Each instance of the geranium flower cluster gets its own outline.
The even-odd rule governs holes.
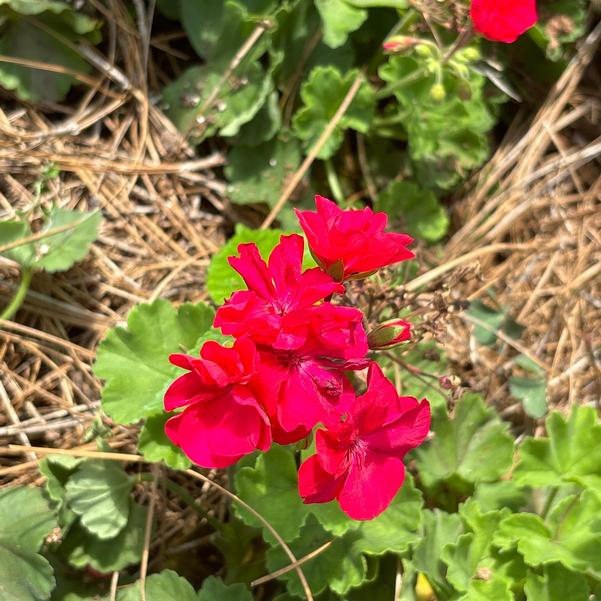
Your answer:
[[[361,310],[334,302],[345,295],[345,281],[366,277],[382,267],[414,257],[408,247],[413,238],[404,234],[385,232],[388,217],[383,213],[373,213],[371,209],[343,211],[326,198],[316,196],[316,212],[296,212],[318,267],[303,271],[304,239],[299,235],[283,236],[265,263],[255,244],[240,244],[237,256],[228,258],[231,265],[242,277],[248,289],[235,292],[217,311],[213,325],[236,340],[230,348],[209,340],[202,346],[199,357],[177,354],[170,357],[172,363],[186,370],[165,393],[165,410],[184,409],[166,422],[166,434],[194,462],[206,468],[224,468],[257,449],[267,451],[272,443],[291,444],[306,439],[316,426],[316,453],[302,464],[299,471],[299,493],[306,503],[321,503],[337,499],[342,509],[354,519],[372,519],[387,507],[404,481],[403,456],[423,441],[430,428],[429,402],[399,395],[367,352],[389,347],[410,337],[410,325],[399,319],[380,325],[367,335]],[[357,396],[348,374],[368,368],[366,393]]]
[[[537,13],[536,0],[472,0],[470,8],[470,15],[475,30],[489,40],[512,43],[522,34],[536,24],[538,17]]]

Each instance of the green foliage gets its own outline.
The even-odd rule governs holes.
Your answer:
[[[0,0],[0,53],[11,57],[59,65],[69,70],[84,73],[89,72],[89,64],[70,45],[83,36],[93,43],[99,41],[98,22],[76,11],[66,2],[55,0]],[[0,67],[0,85],[15,92],[22,100],[55,102],[63,100],[75,80],[70,73],[57,73],[42,69],[35,69],[24,65],[1,62]]]
[[[589,601],[589,590],[586,579],[584,575],[572,572],[566,569],[561,564],[549,564],[544,567],[543,577],[531,572],[525,585],[524,590],[526,595],[527,601],[565,601],[569,599],[571,601]]]
[[[248,590],[244,585],[240,584],[225,585],[221,580],[215,577],[208,577],[204,582],[198,594],[198,601],[252,601],[252,596]]]
[[[324,38],[324,42],[332,48],[337,48],[345,43],[349,33],[357,30],[364,22],[367,18],[367,10],[355,7],[352,3],[345,0],[315,0],[315,4],[323,22]]]
[[[389,215],[392,222],[398,222],[402,230],[421,240],[429,242],[437,242],[446,235],[449,225],[449,218],[446,211],[431,190],[421,188],[413,182],[399,181],[391,183],[377,198],[375,206],[377,210],[384,211]]]
[[[298,137],[305,142],[305,148],[309,148],[315,143],[337,111],[345,96],[358,75],[357,71],[350,71],[343,75],[334,67],[315,67],[307,80],[303,85],[300,94],[303,105],[296,113],[293,122],[294,129]],[[374,117],[375,105],[375,95],[373,89],[366,84],[361,86],[352,102],[330,137],[318,154],[318,158],[325,159],[331,158],[339,148],[343,141],[345,129],[352,129],[363,133],[367,132]]]
[[[188,352],[211,325],[214,311],[205,304],[183,304],[177,310],[166,300],[157,300],[152,303],[138,305],[129,313],[127,328],[117,327],[109,331],[99,346],[94,370],[95,374],[106,381],[102,395],[103,410],[117,422],[127,424],[162,413],[164,392],[173,381],[182,371],[168,362],[170,353]]]
[[[538,438],[528,437],[520,447],[520,461],[514,472],[515,481],[519,484],[536,487],[555,486],[562,484],[576,484],[584,488],[589,488],[601,496],[601,448],[599,444],[601,437],[601,425],[593,408],[574,406],[568,421],[560,413],[553,413],[545,420],[548,437]]]
[[[535,567],[541,565],[557,562],[569,569],[589,573],[597,579],[601,578],[601,500],[592,491],[586,491],[579,495],[572,495],[564,499],[552,510],[546,521],[537,515],[525,513],[510,515],[501,522],[498,530],[494,537],[494,544],[505,550],[516,547],[528,565]]]
[[[498,340],[496,332],[500,331],[511,338],[518,339],[523,331],[523,327],[513,320],[509,315],[509,309],[505,308],[493,308],[479,300],[475,300],[470,303],[470,307],[465,313],[468,318],[473,318],[475,325],[473,333],[474,338],[479,344],[487,346],[494,346]]]
[[[129,513],[129,495],[133,484],[131,479],[123,470],[121,466],[112,461],[106,461],[90,461],[83,463],[69,479],[65,488],[67,502],[71,508],[80,518],[81,525],[91,533],[101,539],[112,539],[126,526]]]
[[[40,233],[48,233],[60,228],[60,233],[51,234],[33,242],[26,242],[6,252],[6,256],[23,266],[53,272],[64,271],[68,269],[87,255],[90,246],[97,237],[99,226],[102,218],[100,212],[80,212],[55,207],[47,214]],[[0,223],[0,245],[14,243],[32,235],[29,225],[24,221],[5,221]]]
[[[442,483],[461,492],[469,492],[474,483],[492,481],[502,476],[511,467],[513,451],[513,441],[507,430],[507,426],[501,422],[491,409],[487,408],[482,398],[474,394],[465,394],[456,405],[454,418],[450,419],[445,413],[438,414],[433,425],[436,435],[433,440],[416,451],[416,459],[421,481],[426,487],[430,488]]]
[[[52,568],[47,560],[38,553],[45,538],[57,525],[56,518],[50,510],[48,503],[43,497],[40,489],[17,487],[0,491],[0,599],[20,601],[46,601],[55,583]]]
[[[140,433],[138,441],[138,449],[144,456],[147,461],[156,462],[162,461],[169,467],[182,470],[190,467],[191,463],[182,451],[172,443],[165,433],[164,428],[165,423],[171,415],[166,413],[149,416],[145,421]]]
[[[253,147],[251,155],[248,148],[244,146],[236,146],[230,154],[228,164],[225,171],[229,181],[228,192],[233,202],[239,204],[264,203],[270,206],[275,205],[286,185],[287,181],[297,168],[301,160],[301,153],[297,141],[289,135],[284,135]]]

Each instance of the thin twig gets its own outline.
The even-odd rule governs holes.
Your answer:
[[[294,174],[275,205],[270,212],[261,225],[260,229],[264,230],[271,225],[300,182],[319,153],[334,131],[339,122],[350,106],[364,81],[365,76],[361,71],[357,76],[344,98],[336,112],[318,139],[310,150],[307,156],[300,167]]]
[[[146,517],[143,548],[140,570],[140,601],[146,601],[146,593],[145,588],[148,565],[149,558],[150,542],[153,521],[157,498],[157,487],[159,476],[160,464],[153,464],[151,470],[154,477],[151,483],[150,500],[148,512]]]

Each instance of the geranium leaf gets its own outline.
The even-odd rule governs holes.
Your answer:
[[[219,97],[211,105],[204,108],[205,102],[216,86],[220,85],[222,74],[214,65],[193,66],[186,70],[181,76],[166,87],[163,93],[163,105],[166,114],[181,131],[189,134],[196,143],[207,137],[217,134],[225,137],[237,135],[243,125],[251,121],[261,108],[272,91],[273,85],[270,77],[258,62],[252,62],[240,67],[220,88]]]
[[[128,315],[128,328],[118,327],[110,330],[98,348],[94,371],[96,376],[106,381],[102,394],[102,409],[117,422],[128,424],[163,412],[163,394],[175,378],[182,373],[180,369],[170,364],[168,358],[170,354],[190,350],[211,325],[214,315],[213,309],[204,304],[183,304],[176,310],[168,301],[159,299],[150,304],[137,305]]]
[[[55,583],[52,568],[45,558],[37,553],[47,536],[57,525],[56,517],[43,495],[42,489],[20,486],[0,491],[0,599],[20,601],[47,601]]]
[[[524,589],[527,601],[589,601],[589,588],[585,575],[568,570],[560,564],[550,564],[543,567],[543,577],[531,572],[528,576]]]
[[[231,151],[225,172],[230,182],[227,191],[232,201],[238,204],[264,203],[271,207],[275,205],[286,185],[288,180],[300,164],[301,154],[298,142],[289,135],[283,134],[277,138],[254,147],[250,153],[248,147],[238,146]]]
[[[2,221],[0,224],[0,245],[4,245],[16,242],[31,235],[32,233],[29,227],[25,222],[19,221]],[[21,245],[3,253],[7,257],[26,267],[30,265],[35,260],[35,246],[30,243]]]
[[[199,601],[196,592],[192,586],[187,580],[171,570],[163,570],[162,572],[148,576],[145,582],[145,590],[146,598],[150,600],[154,599],[162,601]],[[117,596],[117,601],[138,601],[141,599],[140,592],[140,582],[138,581],[132,585],[124,588],[120,590]]]
[[[525,513],[510,515],[502,521],[494,537],[494,543],[502,549],[510,549],[516,546],[528,565],[535,566],[558,562],[571,570],[588,572],[598,579],[601,577],[601,501],[592,491],[584,491],[580,496],[568,496],[555,506],[545,523],[539,516]]]
[[[280,237],[285,232],[278,230],[252,230],[242,225],[238,224],[234,235],[214,256],[208,269],[207,276],[207,289],[212,299],[219,305],[235,291],[247,288],[241,277],[228,263],[228,257],[237,255],[238,244],[254,242],[258,247],[263,258],[267,258],[274,247],[278,244]]]
[[[165,423],[171,414],[165,413],[148,417],[145,422],[140,432],[138,443],[138,449],[144,456],[147,461],[156,462],[163,461],[168,466],[174,469],[184,470],[190,467],[191,463],[182,450],[175,446],[170,440],[165,433],[164,428]]]
[[[530,495],[523,487],[521,487],[513,480],[501,480],[497,482],[482,482],[477,485],[473,498],[484,512],[500,509],[506,507],[518,512],[527,505]]]
[[[441,205],[433,192],[420,187],[413,182],[401,181],[399,182],[391,182],[387,188],[377,196],[375,207],[377,210],[387,212],[392,222],[398,222],[403,230],[419,239],[429,242],[437,242],[446,235],[449,225],[449,218],[445,208]]]
[[[90,69],[89,64],[68,43],[81,39],[81,35],[89,35],[91,41],[98,41],[97,22],[76,11],[65,2],[42,0],[38,1],[24,0],[3,0],[0,4],[8,5],[14,11],[5,16],[3,32],[0,38],[0,53],[9,56],[60,65],[72,70],[85,73]],[[37,69],[21,65],[3,62],[0,66],[0,83],[7,89],[14,90],[21,99],[32,101],[42,100],[55,102],[63,100],[75,80],[70,74]],[[28,18],[21,18],[20,14],[35,16],[36,21],[41,26],[35,26]]]
[[[32,551],[18,546],[11,540],[0,537],[0,598],[7,601],[47,601],[55,585],[55,580],[52,567],[44,557]]]
[[[349,33],[356,31],[363,24],[367,18],[368,14],[367,10],[353,6],[352,4],[343,0],[315,0],[315,4],[323,21],[324,41],[330,48],[337,48],[345,43]]]
[[[349,71],[344,74],[332,66],[314,68],[302,86],[300,94],[304,105],[294,115],[293,124],[294,130],[298,137],[305,142],[305,148],[310,148],[317,140],[335,114],[357,76],[357,71]],[[376,100],[374,91],[369,84],[363,84],[333,132],[318,154],[318,158],[327,159],[334,155],[342,143],[345,129],[353,129],[363,133],[367,132],[374,117]]]
[[[455,542],[463,530],[463,526],[459,515],[446,513],[438,509],[431,511],[427,510],[423,512],[423,533],[419,542],[415,547],[413,553],[413,562],[417,570],[427,576],[429,582],[442,598],[447,598],[452,594],[453,590],[446,579],[446,567],[441,560],[441,552],[445,545]]]
[[[473,335],[476,341],[480,344],[487,346],[493,346],[497,341],[497,337],[496,332],[500,330],[509,336],[515,339],[519,338],[524,328],[518,324],[508,316],[508,310],[504,308],[498,310],[490,307],[478,299],[471,302],[469,308],[466,312],[466,315],[484,323],[487,327],[481,325],[475,324]]]
[[[218,578],[211,576],[204,580],[201,588],[198,593],[198,601],[252,601],[253,597],[245,585],[239,583],[228,585]]]
[[[588,407],[574,406],[568,421],[558,412],[551,413],[546,420],[547,438],[527,438],[522,444],[519,451],[520,461],[514,472],[514,479],[518,484],[537,487],[548,486],[556,486],[562,483],[576,483],[583,487],[591,488],[601,495],[601,447],[598,442],[601,438],[601,427],[594,408]]]
[[[525,413],[531,417],[538,419],[545,415],[547,411],[547,387],[545,378],[533,378],[517,376],[512,376],[509,380],[509,385],[511,394],[522,403]]]
[[[86,256],[92,243],[98,237],[98,231],[102,217],[100,212],[92,212],[88,213],[59,208],[54,208],[49,214],[41,231],[45,232],[64,226],[73,225],[72,229],[42,239],[36,244],[39,258],[34,262],[35,267],[51,272],[68,270],[73,264]]]
[[[281,127],[282,121],[282,117],[278,102],[279,97],[277,92],[273,91],[269,95],[266,101],[251,121],[243,125],[240,129],[235,144],[255,147],[273,138],[277,134]],[[246,156],[252,158],[253,154],[246,148]],[[230,165],[233,157],[230,154]],[[234,150],[239,146],[234,146]]]
[[[59,548],[61,555],[72,565],[77,568],[83,568],[88,565],[99,572],[108,573],[119,570],[140,561],[143,548],[143,542],[147,509],[133,502],[126,526],[115,538],[102,540],[92,535],[77,522],[69,530],[63,542]]]
[[[473,394],[465,394],[458,402],[453,419],[449,419],[446,413],[440,413],[436,418],[432,428],[435,433],[434,439],[416,451],[418,473],[423,484],[428,488],[458,476],[464,482],[473,483],[496,480],[511,467],[513,452],[513,439],[507,432],[507,426],[500,421],[493,411],[487,407],[480,396]]]
[[[113,461],[97,461],[93,460],[84,462],[68,480],[65,487],[66,493],[66,500],[70,507],[80,518],[81,525],[94,535],[101,539],[111,539],[118,535],[127,523],[130,507],[130,494],[133,483],[120,464]]]

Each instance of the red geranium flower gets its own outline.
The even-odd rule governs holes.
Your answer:
[[[472,0],[471,7],[471,18],[475,30],[490,40],[511,43],[537,22],[536,0]]]
[[[299,491],[305,503],[321,503],[337,499],[342,509],[353,519],[365,520],[374,518],[387,508],[404,481],[404,469],[403,458],[408,451],[420,445],[428,434],[430,423],[430,407],[426,400],[419,401],[411,397],[399,397],[392,383],[385,377],[377,364],[372,363],[368,373],[367,392],[350,404],[346,415],[338,423],[316,432],[316,453],[302,464],[299,471]]]
[[[336,279],[341,281],[352,276],[363,277],[382,267],[403,261],[414,257],[414,253],[406,248],[413,240],[409,235],[384,232],[387,224],[387,215],[383,212],[375,213],[368,207],[362,210],[341,210],[331,201],[318,195],[315,200],[317,212],[296,210],[300,224],[306,235],[311,252],[320,266]]]
[[[308,315],[304,312],[293,316],[296,311],[310,308],[317,302],[337,292],[344,292],[344,287],[318,268],[302,271],[304,240],[300,235],[281,236],[281,242],[272,250],[268,266],[261,257],[256,244],[243,244],[238,247],[239,257],[230,257],[229,261],[233,268],[241,274],[249,290],[235,292],[227,302],[217,310],[214,326],[220,328],[224,334],[236,337],[247,336],[258,344],[266,344],[282,349],[299,348],[306,341]]]
[[[235,342],[232,348],[226,348],[213,341],[206,342],[201,349],[199,358],[181,354],[170,355],[170,363],[185,369],[189,372],[176,379],[166,392],[164,400],[165,410],[169,411],[186,406],[184,411],[170,418],[165,424],[165,432],[174,444],[182,448],[188,457],[197,464],[209,468],[220,468],[229,466],[256,449],[267,450],[272,442],[268,416],[259,402],[257,393],[253,385],[253,379],[256,375],[259,356],[253,343],[246,338]]]

